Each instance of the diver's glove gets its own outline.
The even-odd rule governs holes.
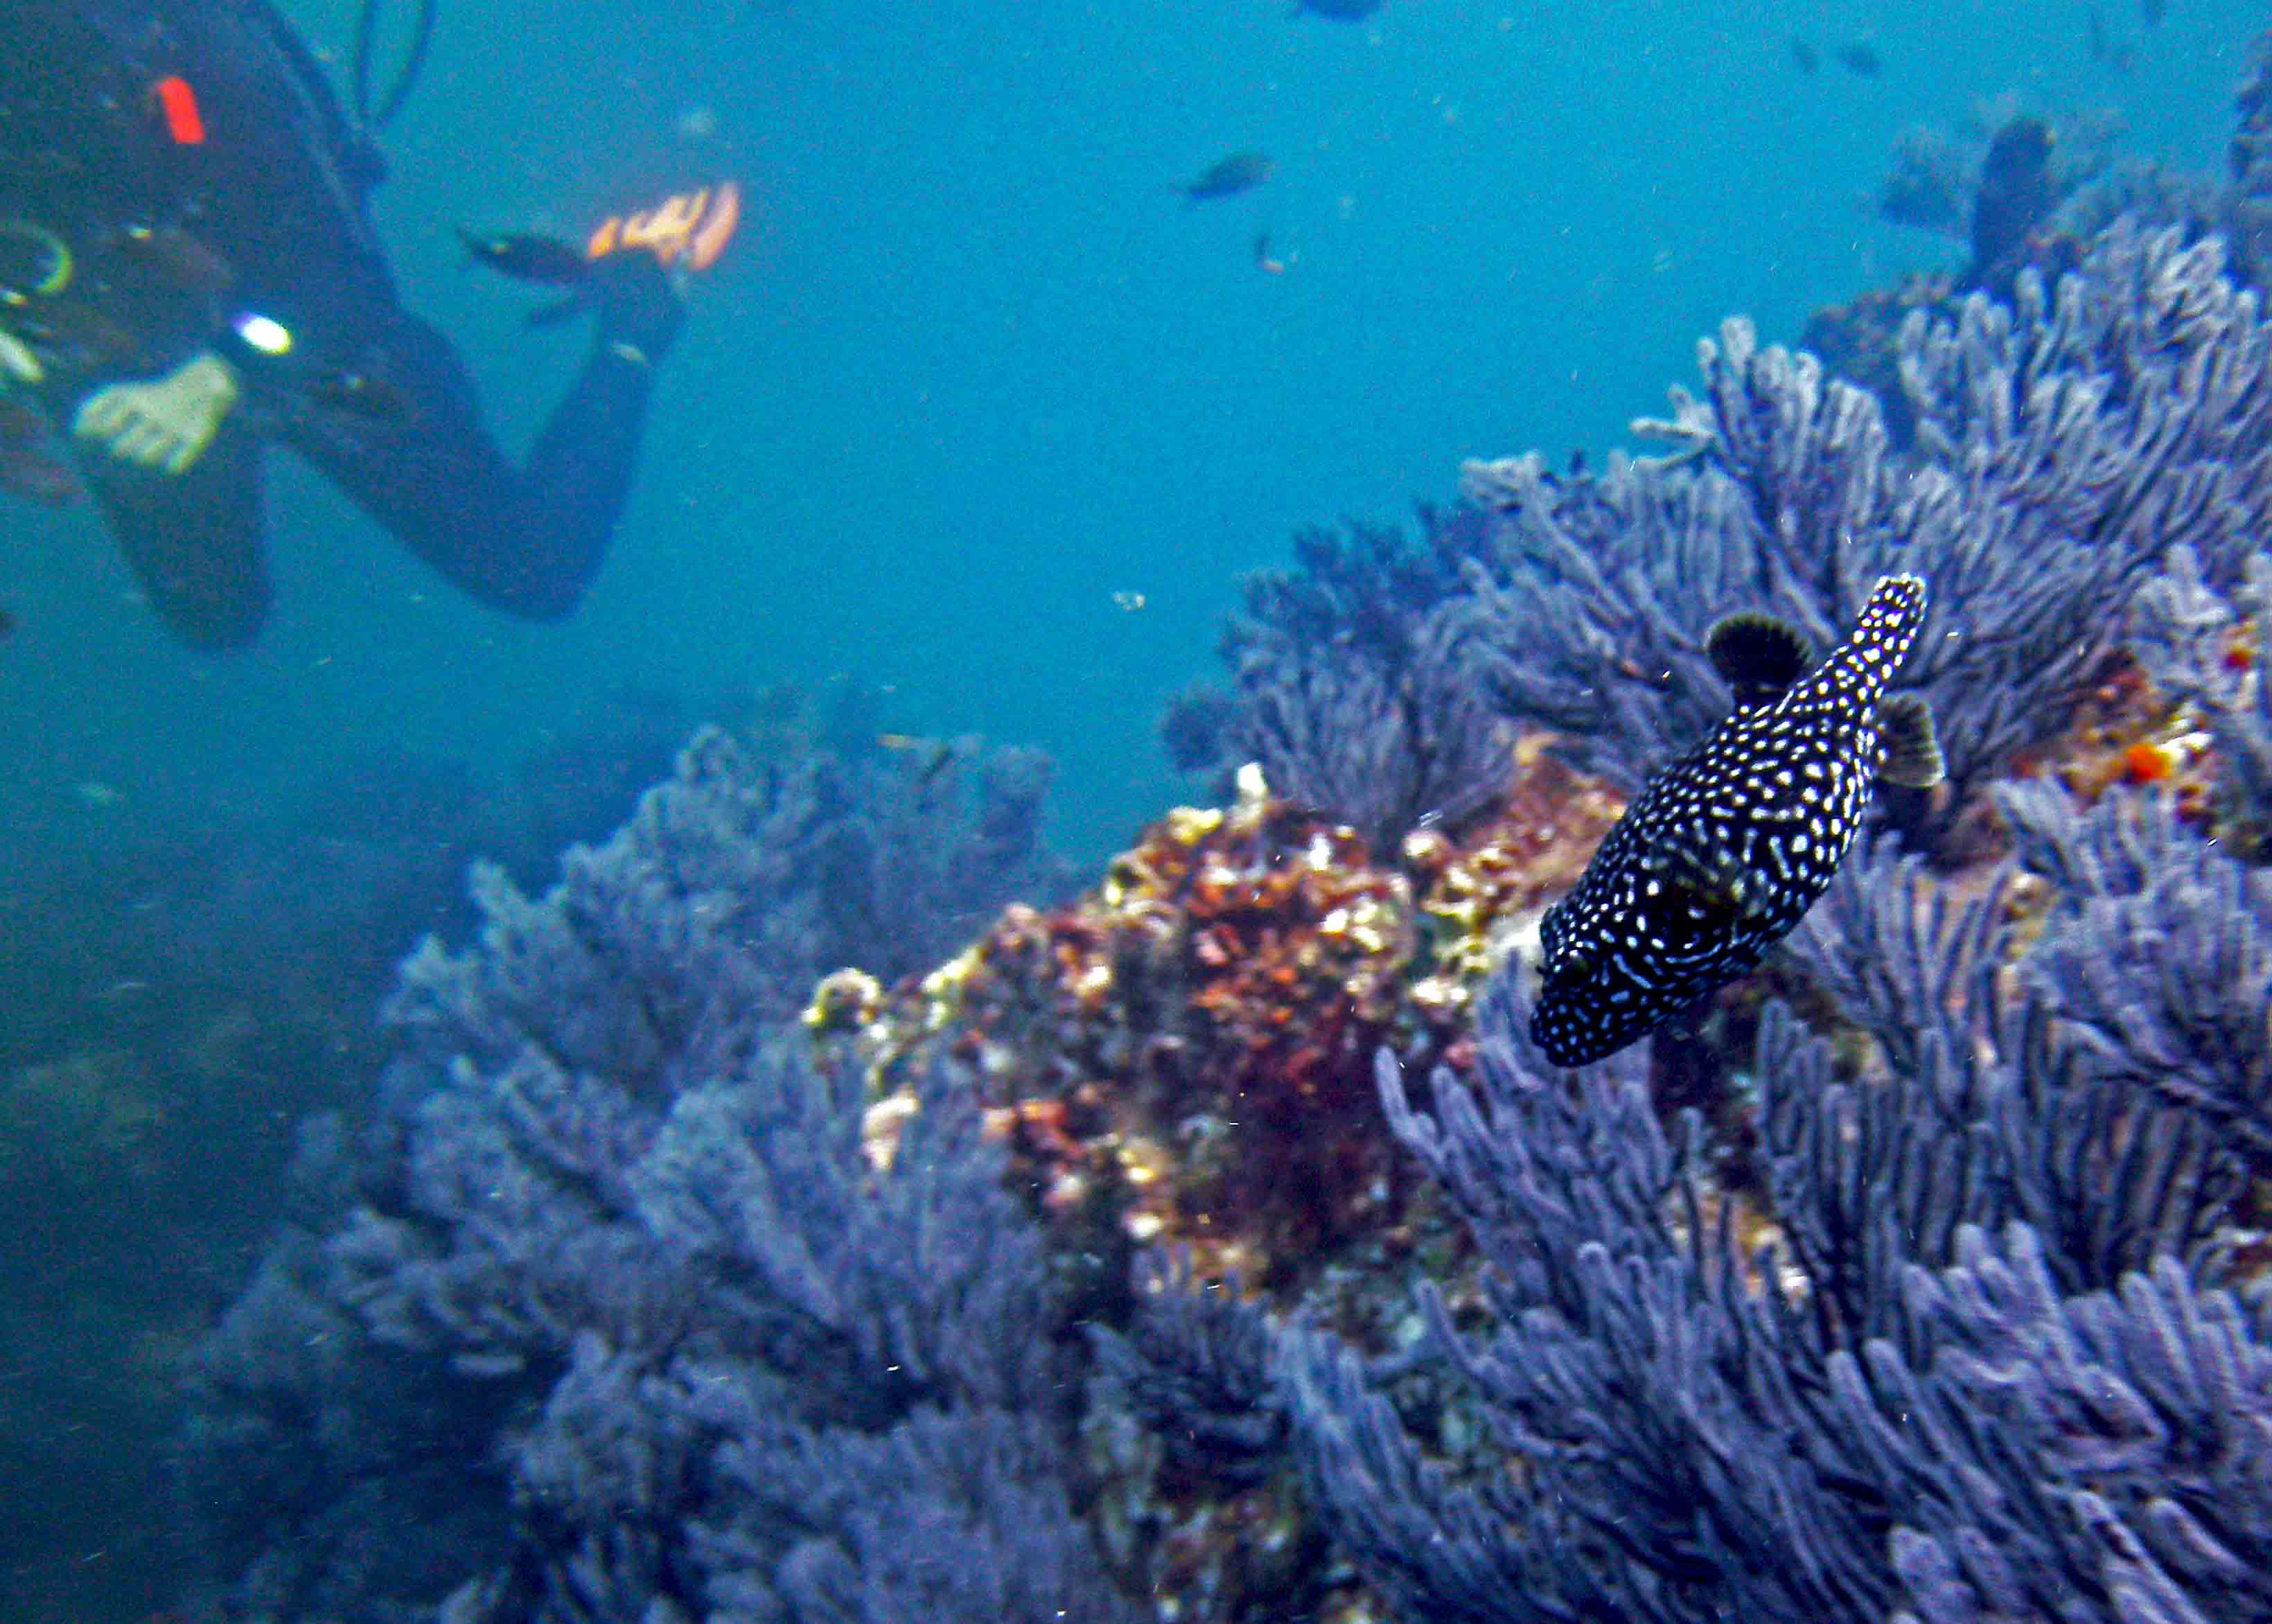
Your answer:
[[[72,428],[77,437],[101,444],[114,458],[176,476],[185,474],[205,453],[242,394],[235,370],[214,354],[205,350],[159,379],[114,384],[95,391],[78,408]]]
[[[644,251],[612,254],[591,265],[586,278],[584,292],[598,316],[597,339],[624,358],[651,363],[660,361],[675,341],[684,320],[685,308],[673,283],[672,274],[655,256]]]

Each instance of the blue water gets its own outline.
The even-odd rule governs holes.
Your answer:
[[[2086,59],[2079,3],[1792,5],[1772,27],[1730,6],[1395,1],[1357,26],[1293,17],[1281,0],[954,3],[445,0],[430,69],[385,143],[394,170],[377,206],[407,302],[456,336],[503,438],[517,449],[564,385],[581,336],[527,330],[523,294],[464,266],[456,224],[569,231],[690,181],[738,176],[753,206],[730,258],[702,281],[655,405],[639,487],[589,602],[567,624],[531,627],[462,602],[318,479],[279,457],[269,492],[278,607],[257,648],[214,660],[168,642],[86,511],[8,507],[0,598],[18,624],[0,653],[0,872],[24,882],[184,830],[284,826],[343,775],[407,754],[465,763],[486,782],[604,713],[624,691],[709,696],[847,677],[888,688],[890,727],[1042,745],[1058,760],[1058,844],[1095,857],[1193,787],[1170,771],[1153,734],[1165,697],[1205,671],[1241,573],[1282,563],[1296,528],[1450,499],[1464,457],[1608,449],[1693,371],[1693,343],[1733,312],[1789,341],[1814,310],[1960,257],[1956,245],[1882,224],[1870,205],[1897,133],[2010,90],[2045,112],[2119,105],[2134,152],[2216,170],[2256,7],[2177,2],[2125,77]],[[1268,151],[1279,173],[1250,196],[1187,208],[1170,188],[1239,148]],[[1792,68],[1792,32],[1825,47],[1867,34],[1884,58],[1878,78]],[[350,0],[299,0],[282,8],[335,61],[354,25]],[[1251,248],[1265,228],[1286,273],[1263,274]]]
[[[1608,445],[1691,370],[1693,341],[1733,311],[1791,338],[1806,314],[1953,248],[1877,222],[1867,205],[1896,131],[2008,88],[2050,109],[2119,101],[2141,151],[2215,165],[2247,8],[2177,5],[2126,79],[2085,60],[2078,5],[1938,5],[1801,7],[1772,30],[1663,4],[1567,8],[1396,1],[1360,26],[1290,18],[1279,4],[706,5],[603,11],[447,0],[428,79],[387,141],[394,168],[378,207],[408,301],[457,334],[507,442],[519,443],[564,379],[577,339],[523,331],[518,292],[466,269],[454,222],[572,228],[687,178],[738,175],[756,204],[743,242],[704,285],[655,410],[640,488],[588,606],[566,626],[525,627],[460,602],[316,479],[288,469],[271,491],[279,611],[256,651],[218,662],[175,649],[142,610],[90,516],[11,510],[0,590],[22,627],[0,655],[0,826],[41,842],[92,838],[145,815],[197,822],[290,806],[340,768],[398,746],[497,765],[569,730],[610,689],[810,683],[838,672],[895,687],[904,727],[1039,743],[1062,763],[1060,840],[1101,852],[1178,792],[1151,737],[1161,699],[1205,666],[1238,573],[1281,561],[1294,528],[1449,498],[1461,457]],[[1274,154],[1280,176],[1249,197],[1186,209],[1169,189],[1229,149]],[[1882,76],[1793,71],[1786,33],[1876,41]],[[345,43],[351,6],[288,6],[319,48]],[[1289,271],[1259,274],[1249,245],[1264,226]]]

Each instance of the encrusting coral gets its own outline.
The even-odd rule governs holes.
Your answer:
[[[1148,828],[1090,893],[1055,911],[1013,906],[953,962],[887,991],[864,977],[824,980],[804,1020],[817,1036],[849,1036],[886,1101],[872,1117],[883,1134],[904,1116],[889,1104],[895,1081],[944,1053],[977,1076],[995,1125],[1046,1211],[1112,1225],[1129,1239],[1192,1247],[1205,1273],[1238,1275],[1274,1291],[1291,1285],[1338,1244],[1394,1216],[1397,1176],[1375,1131],[1370,1057],[1382,1044],[1432,1055],[1460,1044],[1473,993],[1505,948],[1499,935],[1569,883],[1618,804],[1531,748],[1508,767],[1523,786],[1459,840],[1432,829],[1408,835],[1394,856],[1375,858],[1355,832],[1275,796],[1258,768],[1245,769],[1230,807],[1178,810]]]

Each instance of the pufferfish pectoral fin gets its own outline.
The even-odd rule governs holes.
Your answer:
[[[1655,909],[1669,938],[1703,939],[1733,931],[1759,903],[1758,887],[1750,884],[1743,864],[1730,854],[1673,847],[1662,853],[1652,866],[1661,891]]]
[[[1889,784],[1911,789],[1929,789],[1946,779],[1946,761],[1937,738],[1929,705],[1922,694],[1910,692],[1889,695],[1880,702],[1876,718],[1880,737],[1880,778]]]
[[[1773,702],[1814,665],[1813,651],[1804,633],[1781,618],[1759,611],[1742,611],[1722,617],[1707,632],[1703,649],[1716,671],[1728,683],[1738,708]]]

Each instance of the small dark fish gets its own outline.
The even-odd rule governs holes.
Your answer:
[[[1882,61],[1874,45],[1866,39],[1857,39],[1840,46],[1835,52],[1837,59],[1848,71],[1859,77],[1876,77],[1882,69]]]
[[[1876,779],[1921,787],[1939,781],[1943,770],[1929,715],[1917,696],[1884,693],[1922,626],[1927,597],[1922,580],[1903,574],[1879,580],[1850,637],[1810,673],[1806,640],[1794,629],[1765,615],[1736,615],[1712,628],[1706,651],[1735,694],[1737,708],[1700,747],[1654,775],[1603,842],[1576,887],[1542,921],[1544,986],[1531,1022],[1533,1038],[1554,1064],[1573,1066],[1600,1059],[1633,1043],[1696,999],[1754,968],[1826,890],[1858,829]]]
[[[0,641],[12,638],[17,629],[19,623],[13,613],[4,606],[0,606]]]
[[[1177,188],[1191,204],[1237,195],[1261,184],[1274,175],[1276,166],[1268,156],[1258,151],[1243,151],[1228,155],[1214,163],[1193,180]]]
[[[1820,64],[1820,54],[1813,45],[1803,38],[1793,36],[1789,42],[1789,53],[1793,64],[1802,74],[1812,75],[1817,72]]]
[[[1288,268],[1288,261],[1275,255],[1272,251],[1269,232],[1266,229],[1257,234],[1252,247],[1253,262],[1257,268],[1267,274],[1283,275]]]
[[[1309,14],[1329,19],[1343,21],[1358,21],[1381,10],[1384,0],[1296,0],[1295,15]]]
[[[2167,12],[2165,0],[2141,0],[2141,11],[2145,26],[2149,28],[2156,26],[2162,21]]]
[[[551,286],[576,286],[586,281],[590,272],[590,262],[574,247],[558,239],[534,233],[479,235],[458,228],[459,235],[473,261],[518,280]]]

